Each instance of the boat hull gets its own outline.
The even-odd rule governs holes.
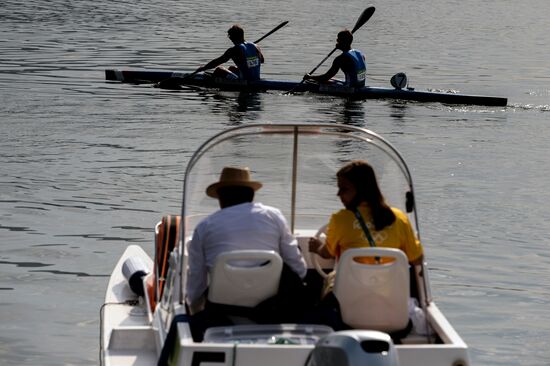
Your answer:
[[[422,102],[436,102],[446,104],[481,105],[488,106],[507,106],[507,98],[503,97],[429,91],[422,91],[411,88],[400,89],[385,87],[366,86],[359,89],[353,89],[349,87],[320,85],[316,83],[279,80],[271,80],[263,79],[256,81],[250,81],[230,80],[214,78],[204,74],[198,74],[194,75],[170,71],[140,70],[121,70],[107,69],[105,73],[106,80],[128,83],[156,83],[163,82],[178,86],[182,85],[240,91],[249,91],[253,92],[274,90],[275,91],[309,92],[313,93],[343,97],[354,99],[392,99]]]
[[[158,316],[159,309],[153,314],[148,308],[147,301],[139,301],[136,295],[132,293],[126,280],[121,273],[122,264],[130,257],[141,257],[152,270],[152,261],[145,252],[135,245],[130,245],[120,258],[112,274],[106,294],[105,303],[102,310],[101,335],[101,356],[100,365],[105,366],[122,366],[155,365],[161,357],[163,345],[165,341],[168,325],[163,323]],[[190,335],[189,322],[180,322],[177,327],[177,337],[181,351],[175,365],[186,366],[209,360],[217,365],[232,365],[231,360],[236,360],[237,366],[258,366],[258,360],[262,360],[262,366],[305,365],[309,355],[315,348],[315,344],[300,344],[286,345],[223,341],[194,342]],[[427,319],[436,332],[439,342],[432,343],[424,336],[410,335],[402,340],[402,344],[396,344],[395,349],[401,366],[450,365],[469,366],[468,348],[435,303],[431,302],[426,309]],[[300,230],[299,243],[304,244],[315,231],[307,230]],[[184,305],[175,305],[175,312],[181,314],[186,312]],[[255,334],[261,333],[262,328],[259,324]]]

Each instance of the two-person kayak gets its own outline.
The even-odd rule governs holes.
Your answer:
[[[392,99],[422,102],[437,102],[447,104],[481,105],[488,106],[507,106],[507,97],[489,96],[423,90],[419,90],[409,87],[383,87],[367,86],[360,88],[351,88],[344,86],[297,81],[262,79],[255,81],[232,80],[216,78],[207,73],[189,74],[178,72],[162,70],[126,70],[106,69],[105,76],[107,81],[115,81],[127,83],[162,83],[166,85],[170,85],[172,89],[187,86],[192,86],[228,90],[258,92],[271,90],[276,91],[297,93],[306,92],[343,97],[354,99]]]

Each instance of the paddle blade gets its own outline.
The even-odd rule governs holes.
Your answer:
[[[286,26],[289,22],[290,21],[285,21],[283,22],[276,27],[270,32],[268,33],[270,34],[276,31],[284,26]]]
[[[358,19],[354,27],[351,32],[352,34],[357,30],[360,28],[371,18],[375,11],[375,7],[371,6],[371,7],[366,8]]]

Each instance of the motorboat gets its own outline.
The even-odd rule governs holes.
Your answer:
[[[182,212],[165,214],[154,226],[154,243],[145,248],[132,244],[123,252],[112,272],[100,314],[100,363],[105,366],[148,365],[292,366],[365,365],[422,366],[431,365],[470,366],[468,347],[435,303],[431,292],[427,261],[411,268],[401,250],[379,247],[348,250],[335,262],[308,252],[308,239],[313,236],[322,237],[330,215],[342,207],[336,193],[336,171],[345,163],[352,160],[367,160],[373,167],[387,203],[406,213],[418,237],[421,241],[413,184],[410,171],[399,151],[386,139],[372,131],[351,125],[306,123],[267,123],[241,125],[216,134],[200,145],[183,170]],[[327,273],[336,269],[335,293],[346,328],[338,328],[318,322],[258,322],[241,314],[230,318],[230,323],[211,326],[198,338],[185,294],[188,259],[187,246],[195,228],[202,219],[219,209],[218,202],[205,194],[206,187],[217,179],[225,166],[249,167],[255,180],[263,181],[263,188],[256,192],[255,201],[279,208],[284,215],[308,266],[306,281],[313,297],[320,297],[320,290]],[[208,300],[249,310],[276,293],[281,270],[279,255],[272,251],[232,251],[220,255],[209,277]],[[390,262],[367,264],[356,261],[357,256],[387,256],[395,259]],[[262,265],[242,268],[235,263],[252,258],[261,260]],[[405,325],[411,325],[396,338],[395,331]],[[429,257],[429,243],[424,243],[425,258]]]

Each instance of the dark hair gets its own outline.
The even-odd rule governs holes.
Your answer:
[[[345,30],[340,31],[337,36],[337,38],[342,44],[346,45],[351,46],[351,45],[353,41],[353,35],[350,30],[345,29]]]
[[[395,215],[385,200],[378,185],[374,170],[370,164],[363,160],[356,160],[344,165],[337,173],[337,177],[341,177],[346,179],[356,188],[356,200],[357,204],[365,200],[371,208],[375,227],[376,230],[381,230],[387,226],[391,225],[395,220]]]
[[[241,186],[226,186],[224,187],[218,188],[217,192],[220,205],[223,208],[247,202],[252,202],[254,198],[254,191],[251,187]]]
[[[244,31],[242,27],[238,24],[234,24],[228,31],[228,34],[231,40],[244,40]]]

